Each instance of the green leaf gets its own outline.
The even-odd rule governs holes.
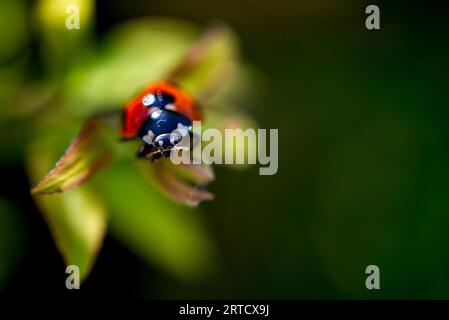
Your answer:
[[[34,196],[35,201],[43,215],[49,227],[57,247],[63,256],[67,265],[77,265],[80,269],[80,274],[82,281],[89,274],[102,243],[106,229],[106,223],[107,219],[106,210],[103,205],[87,186],[82,187],[62,194],[57,194],[50,196]],[[31,147],[28,156],[28,170],[32,178],[38,177],[50,167],[54,160],[54,156],[51,151],[55,146],[51,144],[40,143]]]
[[[34,19],[35,31],[39,36],[39,47],[46,72],[57,79],[62,78],[69,67],[73,64],[84,59],[84,55],[89,49],[89,41],[93,28],[93,19],[95,15],[95,1],[91,0],[39,0],[34,7]],[[73,10],[76,7],[79,11],[79,29],[68,29],[66,22],[73,23],[77,12]]]
[[[79,186],[89,178],[97,171],[106,165],[112,154],[111,142],[109,140],[111,131],[117,134],[118,130],[118,113],[113,112],[94,116],[87,120],[79,133],[73,140],[65,153],[55,166],[32,190],[32,194],[50,194],[65,191]]]
[[[146,161],[141,161],[137,168],[129,163],[119,163],[104,171],[93,181],[109,206],[111,232],[120,240],[149,263],[159,265],[161,269],[171,273],[185,280],[200,279],[208,276],[215,270],[216,252],[213,243],[201,219],[200,213],[176,204],[165,196],[155,187],[153,179],[149,175],[147,166],[152,165]]]
[[[194,183],[202,184],[206,184],[211,182],[215,180],[215,176],[212,165],[200,164],[183,164],[175,165],[169,161],[165,161],[168,167],[170,167],[166,169],[173,171],[183,178]]]
[[[235,36],[226,25],[220,24],[210,28],[197,40],[191,46],[184,56],[177,68],[173,70],[169,77],[169,79],[179,84],[188,91],[201,102],[205,102],[216,94],[230,78],[236,68],[237,52],[238,45]]]
[[[206,110],[206,117],[207,121],[202,129],[215,128],[221,131],[223,136],[225,136],[225,129],[240,129],[244,131],[251,128],[256,129],[257,125],[252,117],[245,113],[236,111],[231,112],[223,110],[210,108],[210,109]],[[222,146],[222,152],[223,156],[227,151],[225,150],[232,150],[233,154],[242,153],[244,154],[244,164],[226,164],[227,167],[234,169],[244,169],[248,167],[248,159],[251,158],[257,159],[257,147],[249,145],[248,140],[245,136],[238,135],[230,139],[226,139]]]
[[[183,164],[175,165],[168,159],[160,159],[144,167],[145,167],[154,179],[161,191],[175,201],[181,204],[193,207],[198,205],[203,201],[214,199],[214,195],[206,190],[204,186],[216,179],[211,165],[199,164]]]
[[[205,171],[207,167],[202,167],[194,165],[173,166],[172,170],[169,169],[168,164],[170,163],[168,159],[167,161],[159,161],[152,164],[148,168],[155,180],[158,184],[162,191],[166,193],[170,198],[181,204],[193,207],[199,205],[202,201],[213,200],[215,196],[203,188],[206,183],[210,182],[213,177],[210,172]],[[196,180],[193,184],[189,183],[189,179]],[[167,165],[163,165],[165,162]]]
[[[141,18],[122,24],[117,28],[111,31],[105,42],[104,49],[87,64],[78,66],[71,71],[66,79],[64,92],[72,103],[71,111],[78,114],[85,114],[93,110],[114,104],[121,105],[151,82],[167,79],[177,82],[202,103],[217,94],[235,70],[237,51],[237,42],[234,35],[230,29],[223,25],[216,25],[209,29],[201,36],[199,28],[193,24],[172,19],[162,18]]]
[[[168,18],[140,18],[123,23],[109,32],[104,41],[102,50],[85,64],[79,65],[70,70],[64,83],[64,92],[71,104],[70,111],[79,115],[85,115],[101,108],[108,107],[112,104],[122,105],[150,83],[164,79],[176,67],[190,45],[199,34],[199,29],[194,25],[190,23]]]

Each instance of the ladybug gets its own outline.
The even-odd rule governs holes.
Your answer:
[[[132,139],[138,137],[142,140],[143,144],[137,153],[138,157],[145,157],[154,160],[162,156],[169,157],[172,149],[187,135],[192,135],[192,123],[201,119],[197,104],[190,95],[171,82],[158,82],[151,85],[126,105],[123,112],[123,125],[120,136],[124,139]]]

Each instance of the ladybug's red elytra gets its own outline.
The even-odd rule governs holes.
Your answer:
[[[173,83],[169,82],[158,82],[151,85],[126,105],[123,114],[123,125],[121,133],[122,138],[126,139],[130,139],[138,137],[142,140],[143,144],[138,153],[138,157],[147,157],[153,160],[163,156],[168,157],[172,148],[181,141],[183,136],[192,134],[192,122],[201,120],[201,116],[198,110],[198,106],[192,97]]]

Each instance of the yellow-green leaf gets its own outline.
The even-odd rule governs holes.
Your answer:
[[[34,198],[48,225],[58,249],[61,253],[67,265],[75,265],[79,267],[82,280],[90,273],[98,252],[101,247],[106,229],[107,219],[106,210],[103,205],[87,186],[86,186],[60,194],[56,194],[51,196],[43,196],[35,195]],[[52,148],[51,144],[45,145],[41,143],[30,148],[28,155],[28,170],[32,178],[40,175],[48,169],[53,161]]]
[[[199,34],[199,28],[193,24],[174,19],[164,18],[139,18],[122,23],[110,31],[106,36],[101,51],[86,63],[77,65],[70,70],[64,83],[64,92],[70,102],[70,112],[79,115],[89,115],[93,110],[97,111],[103,108],[109,108],[111,104],[122,105],[150,83],[162,80],[176,67],[190,45]]]
[[[23,215],[7,198],[0,197],[0,292],[7,283],[11,276],[17,268],[18,265],[24,256],[25,250],[26,234],[25,221],[23,221]]]
[[[147,166],[152,165],[145,161],[141,161],[139,170],[128,162],[120,163],[114,165],[99,174],[98,179],[93,180],[95,185],[104,198],[109,207],[111,233],[149,263],[159,265],[160,268],[185,280],[203,278],[213,272],[216,266],[216,253],[213,242],[202,221],[200,212],[186,208],[173,202],[164,195],[154,186],[154,182],[149,175]]]
[[[112,103],[123,104],[134,95],[151,82],[168,79],[177,83],[202,103],[217,94],[229,79],[236,67],[237,49],[237,41],[231,30],[224,25],[216,25],[207,30],[202,35],[197,25],[182,21],[165,18],[141,18],[122,24],[110,32],[106,38],[104,49],[87,64],[75,66],[69,73],[65,83],[64,91],[68,98],[72,101],[70,111],[79,115],[88,113],[93,109],[104,108]]]
[[[204,201],[214,199],[214,195],[205,189],[205,186],[215,178],[213,171],[211,166],[207,165],[183,164],[175,165],[168,159],[161,159],[159,160],[147,165],[146,168],[151,174],[161,191],[172,199],[181,204],[193,207]]]
[[[237,41],[231,30],[226,25],[220,24],[212,27],[205,32],[200,38],[195,41],[187,51],[177,67],[170,75],[169,79],[179,84],[199,100],[203,102],[212,97],[217,93],[230,78],[236,67],[237,51]]]
[[[108,113],[94,116],[87,120],[77,136],[73,140],[65,153],[55,166],[32,190],[32,194],[50,194],[65,191],[79,186],[89,178],[97,171],[106,165],[112,154],[111,145],[109,141],[111,131],[118,134],[118,113]]]

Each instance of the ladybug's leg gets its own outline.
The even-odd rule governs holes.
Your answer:
[[[146,156],[151,160],[151,162],[160,158],[161,158],[162,154],[162,153],[158,148],[156,151],[156,149],[152,151]]]
[[[162,155],[161,150],[155,148],[151,145],[145,144],[143,144],[140,148],[137,154],[137,157],[142,158],[149,158],[152,162],[155,160],[159,159]]]
[[[147,157],[147,156],[150,152],[154,151],[154,147],[145,143],[139,148],[137,155],[138,158],[143,158]]]

